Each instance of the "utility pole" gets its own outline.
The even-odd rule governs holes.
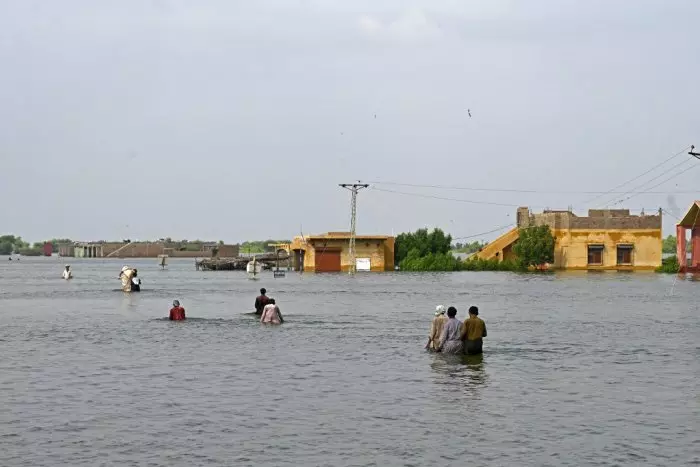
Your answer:
[[[691,145],[691,146],[690,150],[688,154],[693,156],[699,159],[700,159],[700,153],[696,152],[694,152],[694,145]]]
[[[355,250],[356,222],[356,209],[357,195],[360,190],[364,188],[369,188],[368,184],[357,183],[355,184],[339,184],[340,187],[347,189],[351,192],[351,228],[349,244],[350,268],[349,273],[353,275],[356,271],[356,254]]]

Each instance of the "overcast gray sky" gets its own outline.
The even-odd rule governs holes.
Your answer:
[[[700,146],[700,1],[527,0],[337,1],[307,0],[112,0],[0,0],[0,158],[1,233],[16,233],[34,241],[55,235],[79,239],[152,239],[165,236],[235,241],[348,229],[350,196],[336,184],[358,180],[500,189],[555,191],[606,191],[638,175],[694,142]],[[477,234],[513,222],[516,205],[562,208],[572,205],[580,213],[617,195],[604,196],[586,205],[592,194],[489,192],[375,185],[395,192],[505,204],[501,206],[418,197],[370,189],[359,194],[358,233],[396,233],[424,226],[440,226],[456,236]],[[700,161],[670,169],[689,156],[682,155],[618,191],[643,190],[680,173],[653,191],[697,191],[700,169],[680,174]],[[700,193],[638,194],[617,207],[683,209]],[[667,175],[645,185],[645,181],[669,169]]]

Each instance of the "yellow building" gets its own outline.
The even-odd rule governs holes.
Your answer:
[[[600,210],[589,210],[587,217],[579,216],[570,211],[547,211],[533,215],[526,206],[517,210],[517,226],[483,248],[476,256],[482,259],[511,259],[515,257],[513,248],[519,237],[519,229],[531,226],[549,225],[555,239],[554,268],[578,270],[652,270],[661,265],[662,255],[662,220],[661,211],[656,215],[631,215],[628,209]]]
[[[351,260],[349,252],[350,233],[346,232],[330,232],[326,234],[294,238],[290,246],[292,254],[292,262],[295,270],[302,269],[309,272],[348,272],[351,268]],[[356,265],[357,271],[394,271],[394,238],[389,236],[369,235],[356,235]]]

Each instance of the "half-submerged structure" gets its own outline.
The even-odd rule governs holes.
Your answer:
[[[684,216],[679,222],[676,227],[677,251],[677,256],[680,266],[680,272],[700,272],[700,200],[696,200],[690,207]],[[687,248],[688,240],[686,236],[687,230],[691,230],[690,239],[690,261],[688,261],[688,255]]]
[[[484,247],[475,256],[482,259],[510,260],[516,257],[512,247],[518,242],[520,229],[535,226],[548,225],[555,239],[554,264],[549,266],[556,269],[583,270],[653,270],[661,265],[662,257],[662,218],[661,211],[652,215],[644,214],[632,215],[628,209],[590,209],[587,216],[578,216],[570,210],[546,210],[541,213],[532,213],[528,207],[520,207],[517,211],[517,226]]]

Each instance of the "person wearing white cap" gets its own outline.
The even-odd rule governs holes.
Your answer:
[[[427,343],[425,348],[434,351],[438,349],[439,341],[444,326],[448,319],[445,315],[446,309],[444,305],[438,305],[435,312],[435,316],[432,321],[430,331],[428,343]]]

